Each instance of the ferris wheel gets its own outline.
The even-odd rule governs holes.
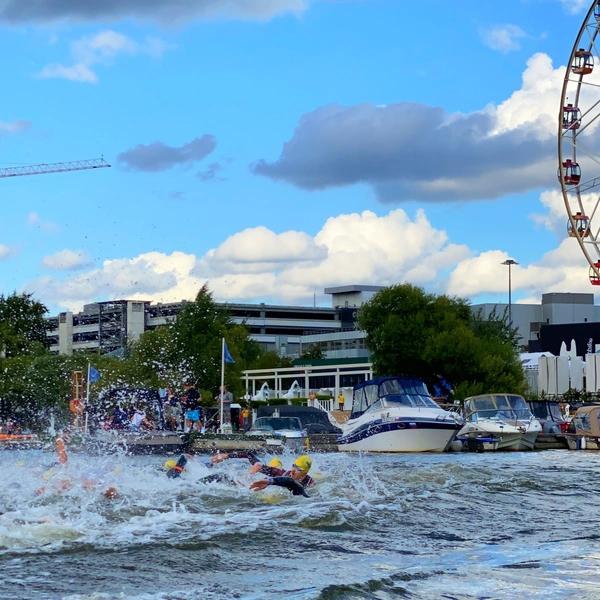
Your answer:
[[[589,264],[589,278],[592,285],[600,285],[600,36],[600,0],[594,0],[586,15],[572,50],[565,74],[561,97],[558,131],[558,176],[568,217],[567,228],[568,235],[576,239]]]

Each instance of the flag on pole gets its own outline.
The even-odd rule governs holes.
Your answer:
[[[90,365],[89,366],[89,379],[88,379],[90,383],[94,383],[98,381],[100,378],[100,372]]]
[[[228,349],[226,342],[222,342],[224,343],[223,350],[223,359],[225,363],[235,363],[235,361],[232,357]]]

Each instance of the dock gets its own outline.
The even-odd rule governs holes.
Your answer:
[[[550,434],[540,433],[536,439],[534,450],[536,451],[556,449],[568,449],[569,447],[566,438],[563,434]]]

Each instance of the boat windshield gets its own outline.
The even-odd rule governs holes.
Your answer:
[[[587,432],[591,431],[591,425],[590,414],[587,412],[583,413],[578,413],[574,416],[573,421],[577,431],[587,431]]]
[[[515,395],[507,395],[506,397],[512,414],[519,420],[529,420],[533,416],[527,405],[525,401],[521,396]]]
[[[397,379],[389,379],[391,380],[386,380],[380,385],[379,394],[380,397],[394,395],[401,395],[408,394],[412,395],[429,396],[429,394],[425,384],[421,381],[412,379],[405,380]]]
[[[403,394],[399,395],[387,396],[378,400],[368,408],[369,411],[374,410],[372,411],[388,408],[396,408],[402,406],[424,408],[440,408],[437,403],[427,396]]]
[[[282,418],[274,417],[261,417],[256,420],[252,427],[253,430],[264,430],[268,431],[279,430],[294,430],[301,431],[302,429],[300,419],[293,417]]]
[[[521,396],[513,395],[496,394],[482,396],[469,399],[465,402],[465,413],[470,420],[475,420],[478,418],[500,418],[507,419],[528,420],[532,417],[532,413],[527,406],[525,401]]]
[[[554,402],[548,402],[548,406],[550,415],[552,416],[553,420],[559,421],[563,421],[564,419],[562,412],[558,403]]]
[[[374,379],[358,385],[353,389],[352,415],[360,415],[370,408],[377,410],[386,407],[397,406],[439,408],[437,404],[432,400],[425,383],[417,379],[406,377],[390,378]]]

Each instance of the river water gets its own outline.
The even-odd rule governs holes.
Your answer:
[[[4,600],[231,600],[300,600],[545,598],[600,598],[600,454],[561,450],[531,453],[384,455],[314,454],[312,472],[319,483],[309,491],[310,498],[294,497],[279,487],[253,494],[246,487],[257,476],[248,475],[249,461],[232,459],[210,469],[203,464],[209,457],[196,457],[180,479],[170,480],[161,469],[165,457],[113,455],[100,457],[71,453],[67,465],[52,465],[55,453],[42,451],[0,452],[0,597]],[[214,472],[225,472],[242,485],[200,484],[199,478]],[[119,490],[117,498],[106,498],[102,492],[110,486]],[[291,464],[293,456],[283,456],[284,464]]]

